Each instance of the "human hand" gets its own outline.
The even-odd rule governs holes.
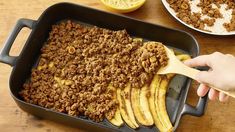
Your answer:
[[[229,54],[226,55],[218,52],[209,55],[205,55],[199,56],[190,60],[185,61],[185,64],[191,67],[203,66],[207,66],[211,68],[209,71],[200,71],[196,76],[196,80],[200,83],[201,83],[196,93],[200,96],[205,96],[208,91],[209,91],[209,99],[214,100],[218,97],[221,102],[223,102],[227,101],[229,96],[223,93],[209,87],[208,86],[208,85],[222,89],[226,91],[231,90],[235,90],[235,57]]]

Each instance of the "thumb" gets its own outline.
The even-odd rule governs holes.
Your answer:
[[[211,71],[201,71],[195,76],[197,77],[195,77],[198,82],[205,84],[209,84],[209,85],[213,84],[213,76]]]

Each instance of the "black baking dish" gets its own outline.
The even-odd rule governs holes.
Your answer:
[[[198,55],[199,49],[197,42],[191,35],[182,31],[171,29],[137,20],[124,16],[114,14],[74,4],[66,3],[60,3],[50,7],[42,14],[38,20],[20,19],[17,23],[2,49],[0,56],[0,62],[2,62],[11,65],[13,68],[10,78],[10,82],[9,82],[11,94],[18,106],[25,111],[36,116],[66,124],[67,124],[87,130],[92,131],[133,131],[126,125],[120,128],[118,128],[105,121],[97,123],[83,117],[73,117],[66,114],[60,113],[35,105],[24,102],[19,95],[19,91],[20,91],[24,82],[29,78],[32,67],[35,65],[40,54],[40,50],[47,38],[52,25],[62,20],[71,19],[85,24],[92,25],[113,30],[117,30],[126,29],[129,34],[143,38],[147,40],[159,41],[167,45],[187,53],[194,57]],[[196,107],[194,107],[186,103],[187,94],[191,83],[190,79],[180,76],[176,76],[170,84],[167,99],[167,110],[176,130],[182,115],[187,114],[195,116],[199,116],[203,115],[207,100],[207,97],[200,98]],[[9,52],[12,45],[18,34],[23,27],[27,27],[32,30],[28,38],[22,51],[18,57],[9,56]],[[157,129],[154,127],[141,127],[136,131],[153,131]]]

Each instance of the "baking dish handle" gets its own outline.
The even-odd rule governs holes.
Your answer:
[[[13,43],[15,40],[17,36],[21,30],[22,28],[27,27],[31,29],[32,29],[36,21],[28,19],[19,19],[17,22],[17,23],[13,29],[13,30],[7,39],[0,53],[0,62],[11,65],[12,66],[14,66],[17,59],[17,57],[15,56],[10,56],[9,53]]]
[[[203,115],[205,110],[206,105],[207,103],[208,95],[203,96],[205,97],[200,97],[196,107],[192,106],[193,105],[185,104],[183,107],[183,109],[181,115],[186,115],[186,114],[195,116],[199,117]]]
[[[208,92],[204,97],[200,97],[196,107],[191,106],[193,105],[185,104],[184,106],[181,114],[183,115],[187,114],[189,115],[198,116],[198,117],[203,115],[204,113],[208,98]],[[199,69],[201,71],[208,71],[209,69],[209,67],[204,66],[202,67],[197,67],[197,69]]]

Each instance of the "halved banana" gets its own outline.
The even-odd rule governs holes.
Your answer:
[[[173,127],[169,118],[168,114],[166,110],[166,104],[165,99],[166,101],[166,95],[165,97],[167,90],[168,86],[170,79],[169,79],[165,76],[161,76],[161,81],[160,86],[156,89],[155,98],[155,106],[160,119],[160,121],[163,125],[165,127],[165,131],[169,131],[168,132],[173,130]]]
[[[121,89],[119,88],[117,88],[117,99],[119,103],[119,107],[122,118],[128,126],[134,129],[138,128],[132,123],[132,122],[129,117],[127,113],[125,103],[123,98],[122,100]]]
[[[139,126],[136,121],[135,118],[132,108],[131,101],[131,88],[130,84],[126,84],[128,85],[124,88],[124,91],[123,89],[121,95],[124,100],[125,104],[126,111],[129,117],[129,118],[135,127],[138,128]]]
[[[118,107],[115,112],[115,114],[113,118],[111,119],[109,119],[107,118],[109,122],[118,127],[122,126],[124,122],[123,121],[121,117],[120,108]],[[110,84],[108,87],[108,89],[115,91],[113,99],[116,100],[117,100],[117,95],[116,88],[115,88]]]
[[[181,54],[176,56],[180,61],[184,61],[192,58],[187,54]]]
[[[140,124],[145,125],[147,124],[147,121],[144,116],[142,112],[141,113],[140,98],[140,89],[138,88],[131,88],[131,103],[135,117]]]
[[[121,117],[121,114],[119,108],[117,108],[114,116],[112,119],[108,120],[109,122],[118,127],[122,126],[124,122],[123,121]],[[107,119],[108,119],[108,118],[107,117]]]
[[[154,124],[153,118],[151,114],[149,105],[148,100],[150,92],[148,85],[145,85],[145,86],[141,88],[140,93],[140,107],[141,111],[145,118],[146,122],[147,123],[142,125],[150,126]]]
[[[155,125],[156,125],[159,130],[159,131],[163,132],[161,131],[166,131],[166,129],[160,120],[160,117],[158,111],[155,106],[155,93],[157,88],[159,87],[161,80],[160,76],[156,74],[155,76],[154,74],[154,77],[150,85],[150,91],[149,104],[151,113],[154,120]]]

